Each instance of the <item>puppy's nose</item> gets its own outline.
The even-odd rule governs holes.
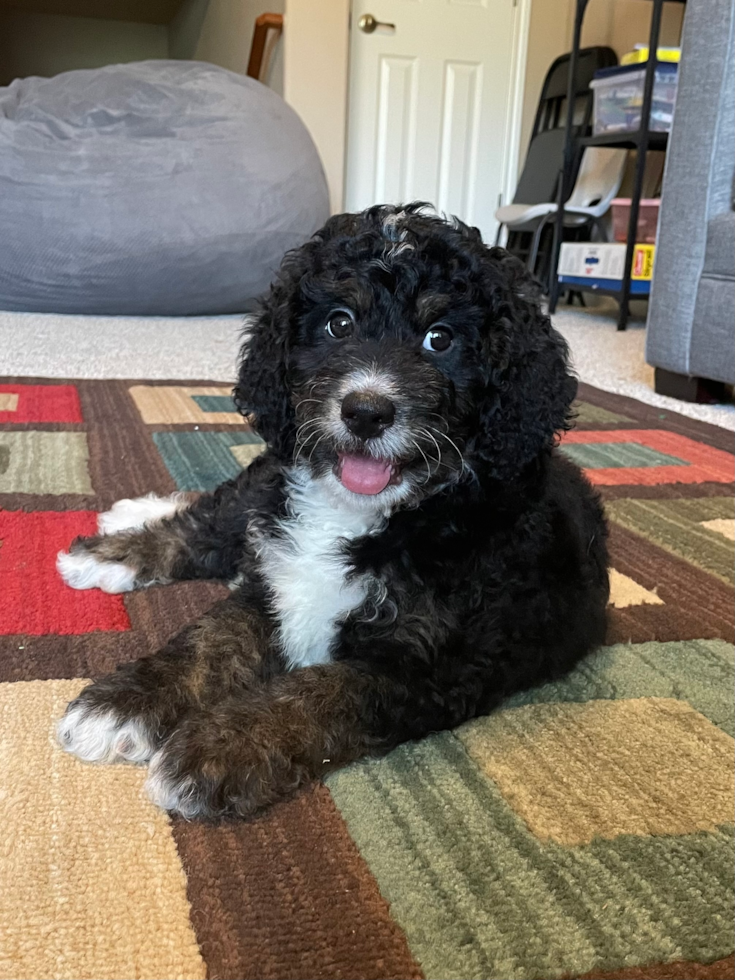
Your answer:
[[[341,408],[341,416],[348,429],[356,436],[364,440],[377,437],[388,427],[393,424],[395,417],[395,408],[392,402],[386,397],[370,392],[350,392],[343,400]]]

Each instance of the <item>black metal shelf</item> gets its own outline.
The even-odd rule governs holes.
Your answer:
[[[650,131],[646,133],[637,130],[634,132],[601,134],[596,136],[584,137],[578,140],[579,145],[586,147],[599,147],[637,149],[645,138],[648,150],[666,150],[668,143],[668,132]]]
[[[644,84],[641,111],[641,127],[647,127],[631,133],[603,134],[596,136],[580,138],[574,135],[572,111],[567,112],[563,166],[559,187],[551,262],[549,292],[549,313],[555,312],[560,290],[558,266],[565,225],[565,204],[571,195],[575,162],[580,147],[602,147],[631,149],[636,151],[636,163],[629,218],[625,264],[620,289],[604,291],[619,298],[620,307],[617,330],[626,330],[630,299],[639,297],[631,291],[632,264],[636,242],[640,202],[647,154],[649,150],[666,150],[668,143],[668,133],[655,132],[648,129],[651,111],[659,42],[662,11],[665,2],[685,3],[687,0],[649,0],[653,6],[648,46],[649,57],[645,64]],[[568,79],[567,106],[573,106],[583,20],[589,0],[577,0],[576,5],[573,41]]]

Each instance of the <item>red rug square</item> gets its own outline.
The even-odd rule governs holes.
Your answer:
[[[61,423],[78,423],[83,421],[79,396],[75,385],[0,384],[0,422]]]
[[[76,591],[64,584],[54,567],[58,550],[65,550],[77,535],[95,533],[97,514],[89,511],[45,512],[0,511],[0,635],[27,634],[35,635],[58,634],[82,634],[98,631],[127,631],[131,626],[122,596],[106,594],[98,590]]]

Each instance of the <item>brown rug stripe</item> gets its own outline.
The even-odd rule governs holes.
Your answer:
[[[611,521],[610,526],[610,550],[613,567],[647,589],[654,590],[665,604],[660,606],[645,605],[609,610],[608,643],[720,638],[735,643],[735,610],[732,588],[683,559],[668,553],[639,535]]]
[[[633,967],[609,972],[593,972],[574,978],[574,980],[731,980],[735,975],[735,954],[708,964],[685,961],[680,961]]]
[[[721,483],[705,482],[688,484],[660,484],[649,486],[641,484],[635,485],[603,486],[597,488],[605,502],[626,498],[631,499],[656,499],[660,500],[677,499],[731,497],[735,496],[735,483]]]
[[[324,980],[419,980],[424,976],[409,952],[404,935],[391,918],[387,902],[381,897],[374,879],[352,841],[327,789],[319,785],[276,807],[262,817],[246,823],[213,826],[174,820],[173,830],[187,878],[191,917],[211,980],[303,980],[317,977]]]
[[[86,424],[77,422],[76,423],[66,422],[16,422],[6,421],[1,423],[4,431],[39,431],[56,432],[67,431],[71,432],[76,431],[86,431]],[[80,382],[74,382],[77,388]],[[2,383],[6,383],[5,378]],[[70,383],[68,382],[58,382],[61,383]],[[45,384],[48,382],[41,382]]]
[[[154,451],[141,453],[141,442],[150,443],[150,434],[142,422],[138,411],[127,391],[129,386],[125,381],[102,385],[82,381],[79,385],[83,416],[88,422],[88,436],[91,474],[93,485],[98,489],[97,510],[104,511],[120,498],[142,496],[153,489],[162,496],[178,489],[158,453]]]
[[[97,499],[95,495],[77,494],[37,494],[14,493],[0,495],[0,505],[3,509],[12,510],[23,510],[28,512],[45,511],[54,511],[59,512],[77,510],[97,510]]]
[[[0,682],[41,680],[86,677],[95,678],[115,670],[116,665],[134,660],[152,651],[144,637],[132,632],[97,632],[75,636],[65,636],[61,644],[58,636],[50,635],[35,636],[19,635],[0,636]]]

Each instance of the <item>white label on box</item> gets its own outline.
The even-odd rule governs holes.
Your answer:
[[[626,245],[622,243],[606,243],[600,244],[567,242],[562,244],[558,270],[558,275],[622,280],[625,264]]]

